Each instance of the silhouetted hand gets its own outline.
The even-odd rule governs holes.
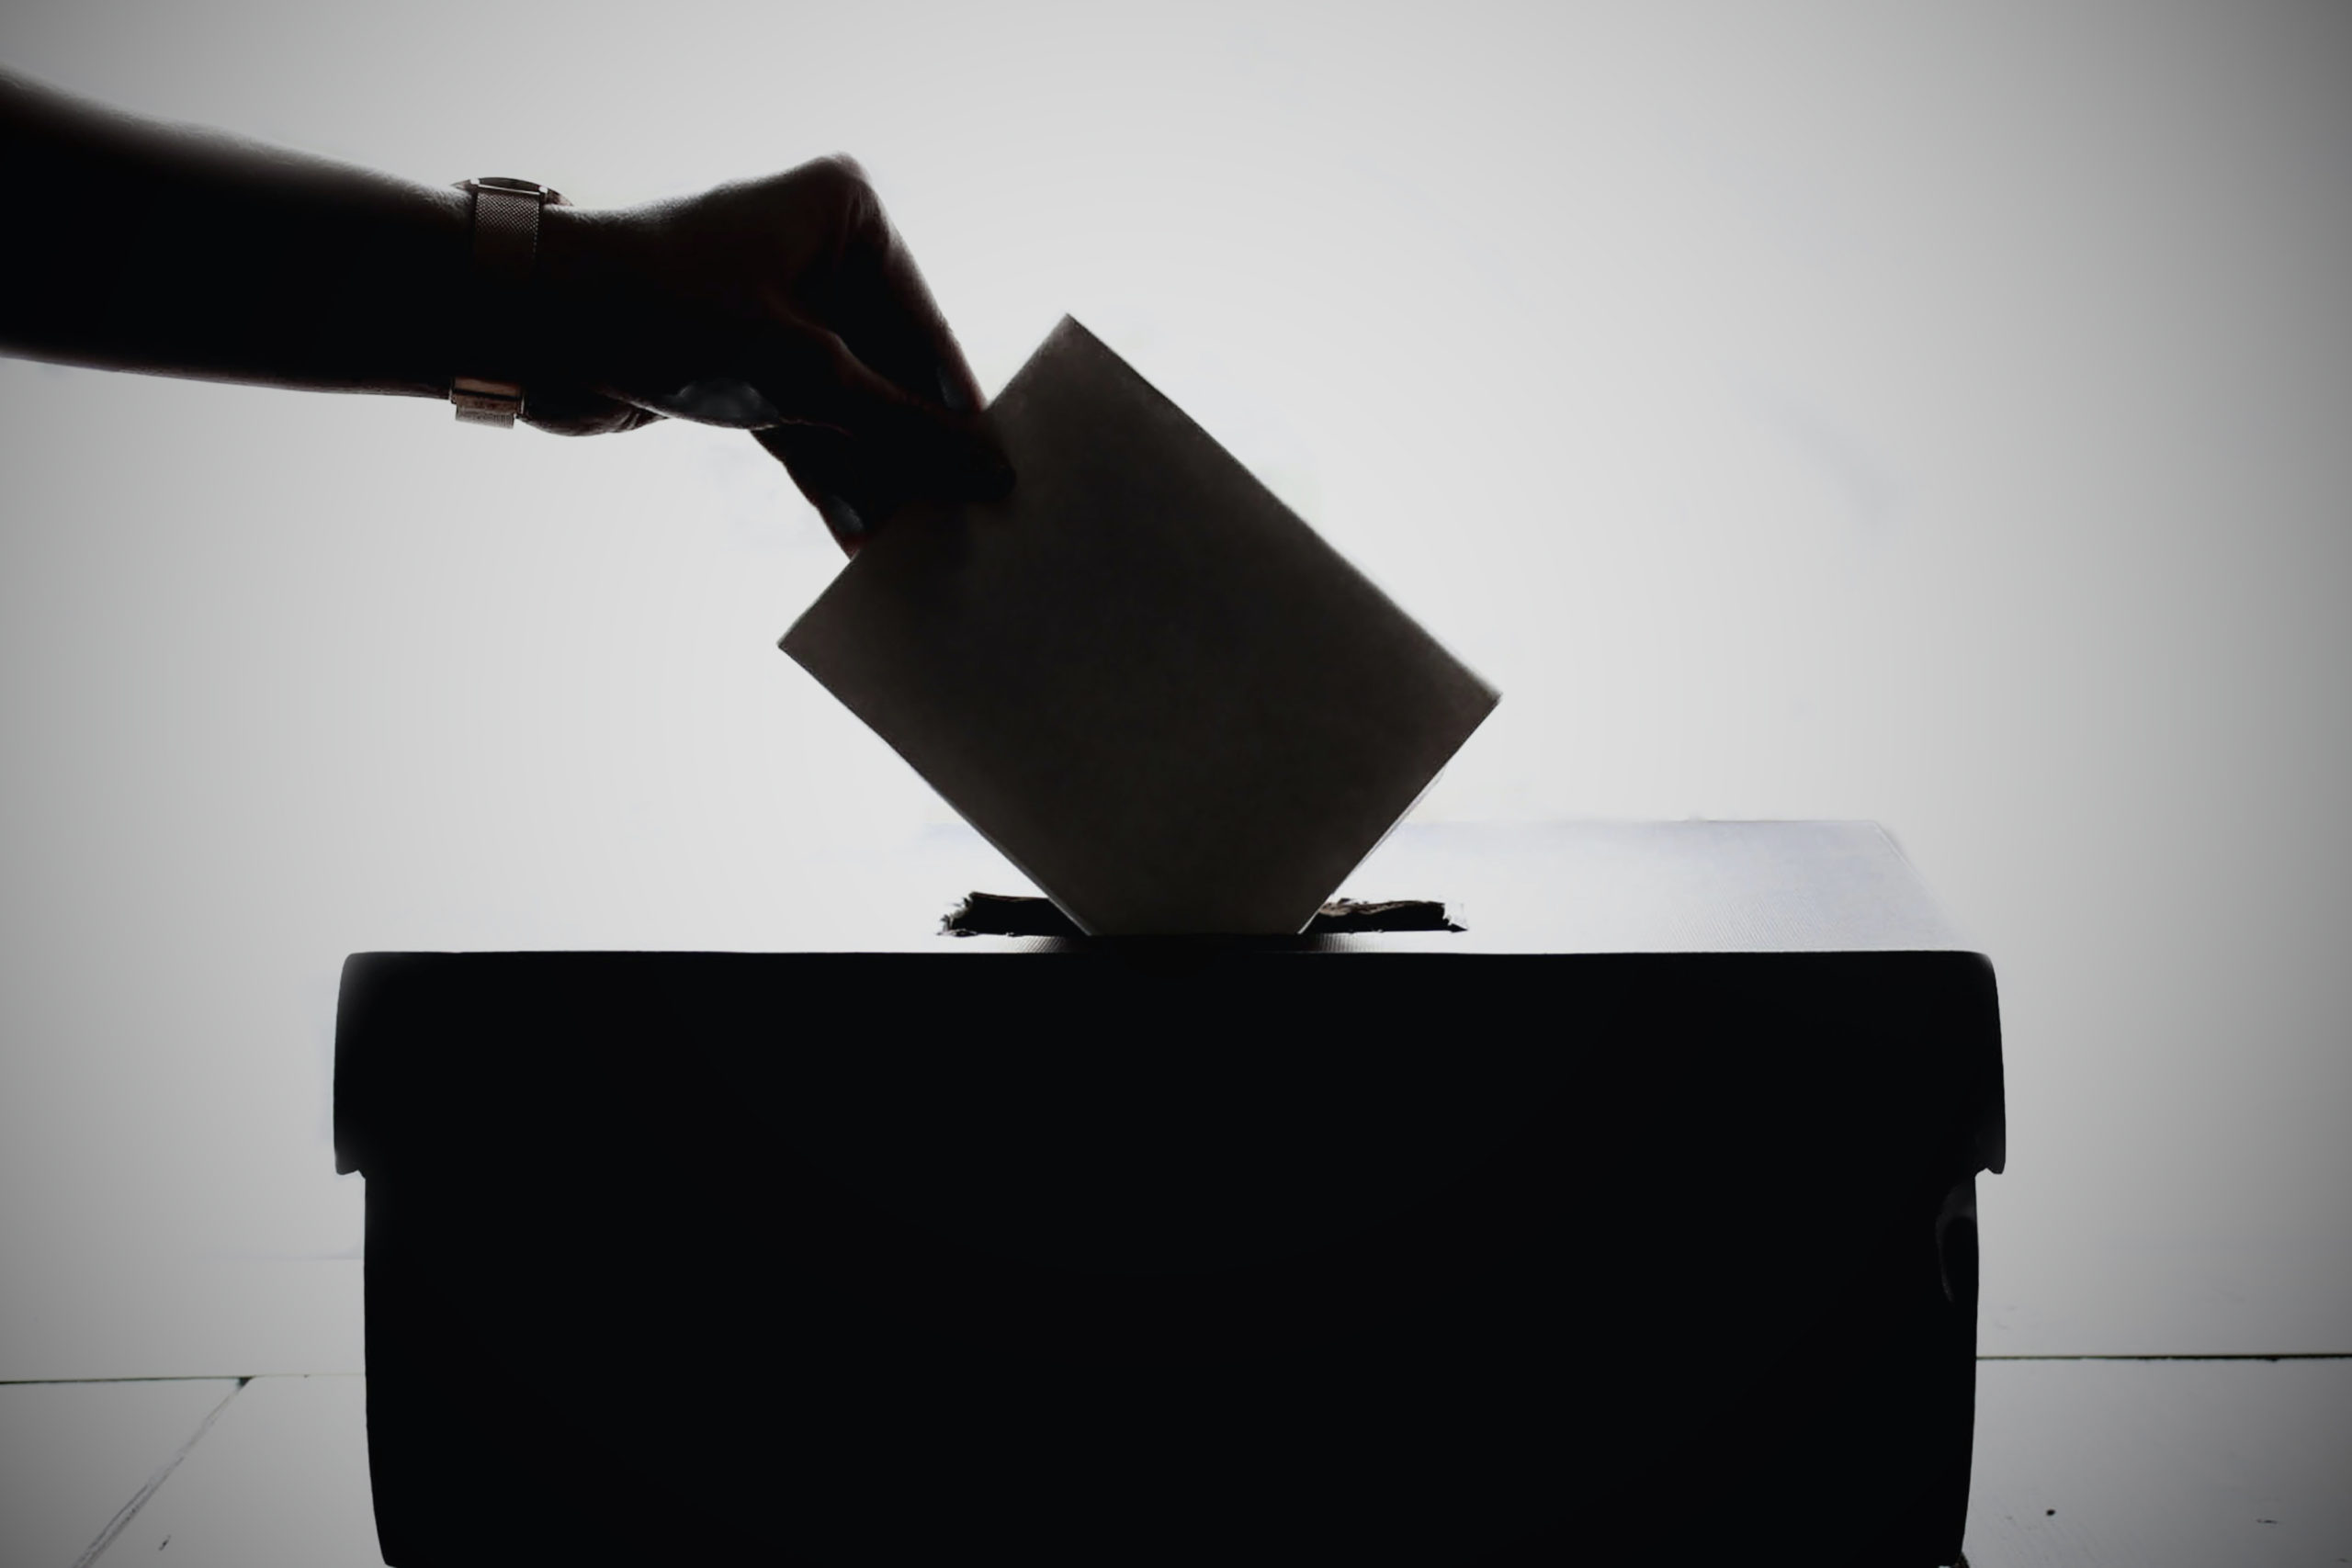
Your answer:
[[[690,198],[621,210],[544,209],[533,274],[513,327],[527,422],[574,434],[636,428],[664,415],[748,430],[781,460],[848,550],[911,495],[1001,495],[1012,477],[980,424],[973,376],[862,171],[840,157]],[[44,217],[0,248],[0,351],[67,363],[294,388],[443,398],[481,355],[469,197],[460,192],[115,112],[0,71],[0,161],[12,209]]]
[[[749,430],[776,456],[848,550],[911,494],[996,496],[1009,489],[1013,476],[977,418],[980,396],[971,371],[865,175],[851,159],[820,159],[767,179],[720,187],[691,198],[609,212],[550,207],[544,215],[537,277],[543,310],[537,373],[526,388],[526,420],[547,429],[579,434],[632,428],[656,414]]]

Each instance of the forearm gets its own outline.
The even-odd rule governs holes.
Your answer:
[[[0,249],[0,350],[61,362],[293,387],[445,396],[456,367],[469,255],[468,198],[456,189],[437,189],[291,152],[118,115],[0,73],[0,195],[11,215],[11,241]]]
[[[840,155],[676,200],[608,211],[545,207],[522,288],[520,257],[475,256],[474,197],[195,130],[123,117],[0,72],[0,198],[9,234],[0,250],[0,352],[91,366],[308,389],[448,396],[458,375],[522,387],[520,419],[544,431],[581,435],[634,429],[667,417],[756,432],[850,547],[912,494],[1001,497],[1014,479],[983,419],[979,385],[861,168]]]

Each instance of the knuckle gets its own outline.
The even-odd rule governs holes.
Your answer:
[[[862,164],[849,154],[837,152],[814,160],[805,167],[811,180],[830,197],[841,205],[844,211],[854,213],[879,205],[872,182]]]
[[[817,324],[798,323],[768,337],[763,356],[769,374],[762,378],[761,391],[791,419],[834,425],[853,416],[855,411],[859,362],[846,343],[836,333]]]
[[[845,152],[835,152],[818,159],[819,164],[826,167],[834,176],[848,185],[862,188],[870,188],[870,180],[862,164],[853,155]]]
[[[854,373],[855,356],[840,334],[816,323],[799,323],[780,336],[777,356],[800,377],[835,385],[847,380]]]
[[[857,245],[888,249],[893,233],[879,195],[862,165],[846,154],[836,154],[832,193],[842,232]]]

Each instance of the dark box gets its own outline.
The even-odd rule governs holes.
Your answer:
[[[366,1172],[368,1438],[380,1540],[394,1567],[522,1561],[1090,1564],[1550,1563],[1593,1552],[1776,1552],[1925,1568],[1957,1556],[1970,1468],[1975,1298],[1974,1175],[2002,1164],[2002,1078],[1992,968],[1951,940],[1894,847],[1867,824],[1682,824],[1475,833],[1374,862],[1434,880],[1394,892],[1458,897],[1464,932],[1217,941],[919,937],[899,952],[357,954],[345,964],[337,1041],[339,1168]]]

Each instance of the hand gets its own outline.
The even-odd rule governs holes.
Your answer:
[[[849,550],[913,495],[1001,495],[1012,476],[980,422],[974,378],[861,170],[834,157],[684,200],[605,213],[555,206],[545,209],[518,365],[528,421],[574,434],[633,428],[665,415],[748,429],[779,457]],[[0,351],[67,363],[279,386],[443,398],[469,360],[468,205],[457,191],[123,115],[0,72],[0,162],[15,208],[52,220],[0,249]]]
[[[847,157],[820,159],[767,179],[719,187],[693,198],[616,211],[547,209],[537,267],[544,305],[535,377],[526,387],[526,420],[548,430],[576,434],[630,429],[663,415],[748,430],[782,462],[848,553],[913,495],[993,498],[1010,490],[1013,475],[978,418],[980,393],[970,369],[864,173]]]

